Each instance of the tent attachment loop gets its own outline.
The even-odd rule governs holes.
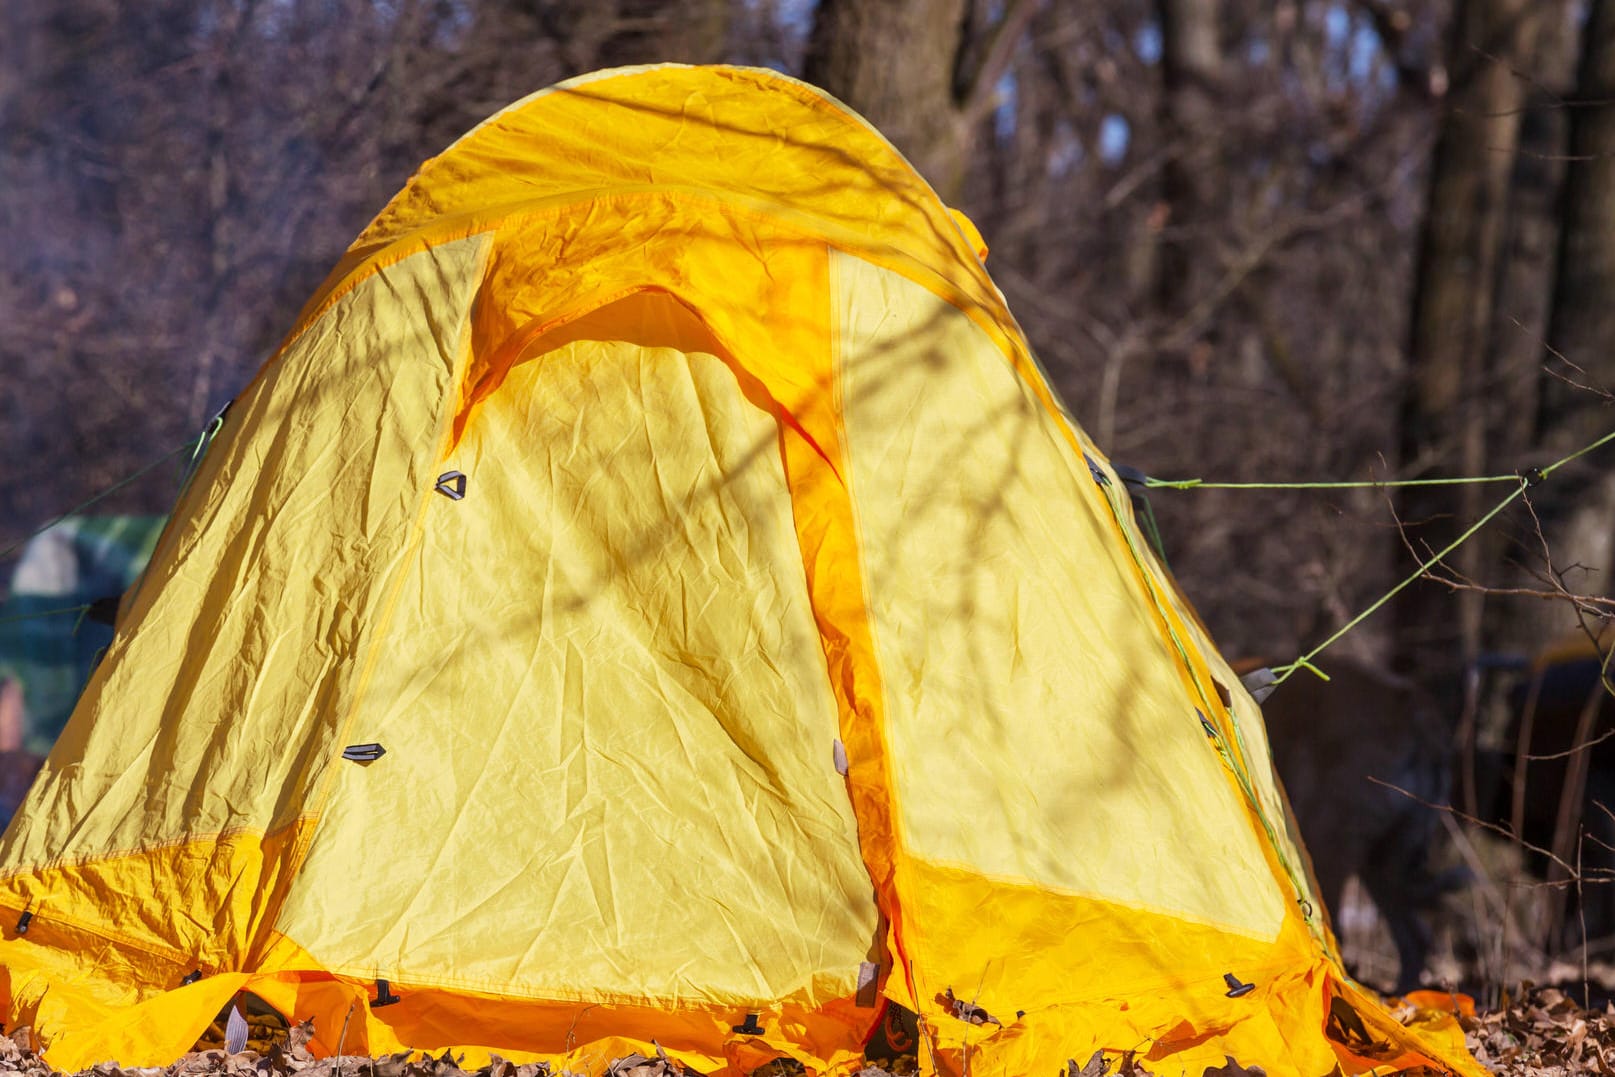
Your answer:
[[[1196,715],[1206,735],[1214,740],[1218,739],[1219,735],[1217,730],[1209,720],[1204,713],[1196,709]]]
[[[1091,456],[1084,454],[1084,458],[1090,470],[1090,472],[1095,482],[1102,486],[1109,486],[1110,482],[1108,476],[1095,459]]]
[[[467,478],[464,473],[456,470],[451,470],[439,476],[434,487],[436,491],[454,501],[462,500],[465,496],[467,485]]]
[[[1229,989],[1225,995],[1230,998],[1238,998],[1248,994],[1255,989],[1255,983],[1242,983],[1235,974],[1229,972],[1224,974],[1223,979]]]
[[[374,762],[386,753],[386,749],[379,743],[365,743],[347,746],[343,751],[342,756],[345,760],[366,765]]]
[[[87,606],[84,612],[84,619],[94,623],[115,627],[117,612],[122,599],[122,594],[114,594],[93,599]]]
[[[1123,483],[1129,487],[1146,488],[1148,484],[1148,476],[1140,469],[1124,464],[1112,461],[1111,466]]]
[[[187,986],[199,982],[203,977],[203,972],[199,967],[190,972],[180,979],[180,986]]]
[[[1264,667],[1245,674],[1241,679],[1242,685],[1252,697],[1256,703],[1261,704],[1269,698],[1277,686],[1278,680],[1272,669]]]
[[[755,1013],[748,1013],[743,1023],[732,1027],[733,1032],[745,1035],[762,1035],[766,1030],[757,1022],[761,1014]]]
[[[876,1007],[878,1000],[878,979],[879,967],[875,962],[865,961],[860,964],[855,997],[855,1006],[859,1008],[872,1009]]]
[[[24,910],[18,920],[15,929],[16,934],[21,935],[26,935],[33,918],[33,912],[30,910]]]
[[[990,1024],[1003,1027],[1001,1021],[988,1012],[985,1008],[956,996],[950,988],[936,998],[952,1016],[973,1025],[983,1025]]]
[[[371,1009],[392,1005],[401,1001],[401,996],[394,994],[391,990],[389,982],[385,979],[376,979],[377,996],[371,1003]]]

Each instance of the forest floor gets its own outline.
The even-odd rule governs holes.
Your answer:
[[[1589,1010],[1557,988],[1530,988],[1502,1009],[1461,1019],[1469,1047],[1479,1061],[1501,1077],[1574,1077],[1585,1073],[1615,1077],[1615,1004]],[[107,1062],[84,1072],[78,1077],[552,1077],[544,1064],[519,1065],[499,1059],[477,1070],[464,1070],[450,1053],[435,1057],[422,1051],[375,1057],[351,1056],[316,1058],[304,1047],[309,1033],[306,1025],[266,1042],[254,1036],[246,1049],[231,1054],[222,1047],[222,1030],[213,1030],[221,1046],[210,1046],[208,1038],[194,1051],[167,1068],[123,1068]],[[33,1048],[27,1028],[8,1036],[0,1035],[0,1075],[20,1074],[26,1077],[58,1077]],[[689,1073],[668,1059],[634,1055],[611,1063],[606,1077],[689,1077]],[[1134,1061],[1097,1055],[1082,1065],[1073,1061],[1065,1077],[1151,1077],[1150,1070]],[[909,1077],[919,1071],[912,1055],[870,1063],[857,1077]],[[1243,1067],[1231,1061],[1227,1067],[1207,1070],[1204,1077],[1265,1077],[1256,1063]],[[756,1077],[787,1077],[805,1072],[795,1063],[781,1062],[765,1066]],[[1408,1077],[1430,1077],[1423,1071]]]

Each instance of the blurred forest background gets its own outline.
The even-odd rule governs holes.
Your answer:
[[[1615,374],[1615,0],[344,0],[4,0],[0,27],[0,548],[192,437],[252,376],[346,244],[423,160],[501,106],[559,79],[604,66],[672,60],[767,65],[821,84],[870,118],[986,236],[993,274],[1076,416],[1113,458],[1156,476],[1258,481],[1500,475],[1553,460],[1615,426],[1605,390]],[[1504,485],[1413,491],[1153,492],[1172,566],[1226,650],[1288,658],[1320,639],[1510,490]],[[1424,584],[1341,646],[1435,670],[1489,648],[1523,650],[1576,624],[1576,605],[1540,597],[1567,589],[1601,614],[1615,533],[1615,473],[1605,452],[1560,471],[1451,560],[1450,584]],[[166,512],[175,492],[172,468],[107,503],[120,510]]]

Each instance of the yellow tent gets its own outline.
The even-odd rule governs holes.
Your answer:
[[[819,91],[768,71],[664,66],[579,78],[507,108],[428,163],[362,234],[232,411],[124,612],[115,641],[0,851],[0,990],[10,1025],[31,1024],[57,1067],[171,1062],[240,990],[315,1026],[317,1048],[351,1053],[451,1047],[599,1073],[610,1059],[653,1046],[702,1072],[745,1073],[772,1057],[796,1056],[813,1072],[850,1073],[882,995],[918,1013],[927,1071],[1048,1075],[1099,1050],[1132,1051],[1155,1073],[1196,1073],[1230,1055],[1279,1075],[1429,1062],[1479,1074],[1446,1027],[1407,1031],[1343,976],[1269,763],[1260,715],[1143,542],[1113,471],[1052,395],[980,259],[979,239],[868,124]]]

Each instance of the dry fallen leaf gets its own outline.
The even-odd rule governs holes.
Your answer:
[[[683,1077],[686,1072],[683,1067],[672,1061],[660,1045],[655,1044],[657,1055],[654,1059],[638,1054],[631,1055],[610,1064],[607,1071],[608,1077]]]
[[[1067,1077],[1104,1077],[1108,1070],[1110,1064],[1105,1058],[1103,1050],[1097,1050],[1086,1064],[1079,1067],[1075,1060],[1069,1060],[1068,1065]]]
[[[1587,1010],[1563,990],[1527,987],[1506,1008],[1487,1013],[1455,1014],[1477,1059],[1500,1077],[1569,1077],[1581,1074],[1615,1077],[1615,1006]],[[192,1051],[167,1068],[126,1068],[108,1062],[83,1072],[77,1077],[552,1077],[551,1067],[538,1063],[516,1064],[496,1056],[478,1070],[464,1071],[463,1060],[446,1051],[436,1056],[410,1050],[377,1057],[315,1058],[308,1049],[315,1030],[309,1021],[286,1028],[260,1052],[250,1040],[248,1049],[233,1057],[220,1048]],[[41,1059],[31,1029],[22,1027],[0,1036],[0,1077],[60,1077]],[[1132,1051],[1107,1056],[1099,1050],[1083,1064],[1071,1060],[1063,1077],[1151,1077]],[[655,1056],[633,1055],[615,1061],[605,1071],[612,1077],[694,1077],[659,1048]],[[914,1055],[905,1055],[858,1070],[858,1077],[910,1077],[919,1069]],[[1240,1061],[1229,1058],[1223,1066],[1206,1068],[1203,1077],[1261,1077],[1263,1060]],[[953,998],[962,1019],[993,1024],[992,1016],[979,1008]],[[1347,1015],[1335,1014],[1336,1031],[1360,1042],[1366,1030],[1356,1028]],[[779,1064],[759,1077],[785,1077],[799,1068]],[[1436,1077],[1433,1071],[1407,1071],[1398,1077]]]
[[[1152,1077],[1154,1076],[1137,1061],[1135,1052],[1129,1051],[1123,1053],[1116,1077]]]

